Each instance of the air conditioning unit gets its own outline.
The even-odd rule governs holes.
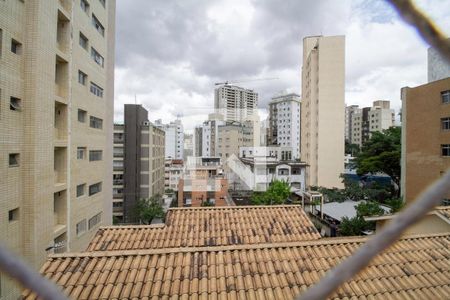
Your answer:
[[[144,121],[143,124],[145,126],[149,126],[150,124],[150,122],[148,121]]]

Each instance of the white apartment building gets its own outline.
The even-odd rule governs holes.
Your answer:
[[[165,131],[165,158],[183,159],[184,155],[184,130],[183,125],[180,119],[178,119],[168,124],[163,124],[161,119],[155,120],[155,126],[159,127]]]
[[[0,178],[0,237],[1,243],[23,258],[34,269],[39,269],[49,253],[84,250],[100,225],[111,225],[112,215],[112,145],[114,86],[115,12],[115,1],[92,0],[88,1],[47,0],[43,1],[0,1]],[[4,275],[0,274],[0,299],[17,299],[21,288]]]
[[[202,125],[198,126],[194,129],[194,156],[199,157],[214,157],[218,156],[218,150],[219,132],[218,128],[226,123],[223,119],[223,115],[217,114],[209,114],[208,119]]]
[[[282,95],[273,97],[271,102],[269,104],[269,126],[270,145],[275,145],[291,147],[293,151],[293,159],[300,159],[300,119],[301,115],[300,108],[300,96],[296,94],[292,93],[290,94]]]
[[[357,144],[361,147],[371,136],[373,132],[381,131],[389,128],[395,125],[395,111],[392,109],[390,109],[390,102],[386,100],[378,100],[373,102],[373,106],[360,109],[359,112],[352,113],[351,127],[352,129],[350,142],[353,144]]]
[[[233,85],[225,84],[215,89],[215,99],[214,104],[215,112],[223,115],[225,121],[232,121],[243,122],[251,118],[257,113],[258,101],[258,94],[251,89],[247,89]]]
[[[343,186],[340,176],[344,171],[345,105],[344,101],[345,85],[345,36],[312,36],[303,39],[302,92],[301,123],[301,159],[307,163],[306,183],[307,187],[314,186],[321,186],[330,188],[335,187],[341,188]]]
[[[239,158],[234,154],[226,160],[226,169],[230,170],[228,173],[228,178],[232,187],[235,183],[241,188],[245,187],[250,190],[259,191],[266,191],[272,181],[279,180],[287,182],[293,190],[300,191],[305,191],[305,182],[306,164],[302,162],[293,159],[293,151],[292,147],[274,146],[268,147],[241,147],[239,151]]]
[[[352,116],[356,113],[360,112],[361,110],[358,105],[351,105],[345,107],[345,140],[351,143],[351,139],[353,131],[352,122]]]

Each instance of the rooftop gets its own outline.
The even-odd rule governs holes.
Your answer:
[[[41,273],[61,286],[69,297],[76,299],[162,299],[172,297],[184,299],[190,298],[211,299],[291,299],[318,281],[329,270],[351,254],[365,242],[367,238],[339,238],[279,244],[251,245],[240,245],[216,247],[115,251],[106,251],[51,255],[41,269]],[[346,299],[352,298],[365,299],[445,299],[450,293],[449,277],[450,273],[450,233],[438,235],[425,235],[403,238],[374,259],[366,268],[336,291],[331,298]],[[25,291],[23,295],[25,299],[36,299],[35,294]]]
[[[323,213],[336,220],[340,221],[344,217],[352,218],[357,216],[356,206],[360,203],[365,201],[364,200],[358,201],[353,201],[349,200],[342,202],[331,202],[323,204]],[[389,207],[382,205],[379,206],[386,212],[384,213],[389,213],[390,209]],[[320,211],[320,205],[315,207]]]
[[[121,226],[103,227],[99,229],[88,247],[87,251],[121,250],[191,247],[237,245],[290,242],[320,239],[320,235],[315,228],[300,206],[292,205],[274,206],[205,207],[185,208],[173,208],[169,209],[164,226],[157,227],[153,226]]]

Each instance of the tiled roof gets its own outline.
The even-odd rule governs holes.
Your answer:
[[[291,299],[319,280],[328,270],[353,253],[367,239],[363,238],[342,239],[338,238],[293,243],[193,248],[87,252],[70,254],[51,255],[41,270],[44,275],[57,283],[72,299],[167,299],[171,297],[175,299]],[[399,241],[373,260],[368,267],[342,286],[334,293],[333,298],[348,299],[448,299],[450,294],[450,233],[439,235],[425,235],[405,238]],[[35,295],[25,290],[25,299],[34,299]]]
[[[450,221],[450,207],[448,206],[443,206],[441,207],[437,207],[435,211],[435,212],[439,214],[448,221]]]
[[[88,247],[87,251],[124,250],[185,247],[222,246],[229,245],[292,242],[320,239],[320,235],[300,206],[289,205],[281,206],[243,206],[221,207],[183,208],[170,209],[167,214],[165,226],[156,228],[152,226],[116,226],[100,228]]]

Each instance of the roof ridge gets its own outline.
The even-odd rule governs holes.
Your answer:
[[[364,236],[359,236],[355,237],[348,237],[324,238],[317,240],[313,240],[293,242],[270,243],[260,244],[230,245],[225,246],[191,247],[169,248],[149,249],[127,250],[96,251],[55,254],[48,255],[48,259],[53,258],[76,257],[105,257],[129,255],[150,255],[161,254],[197,252],[211,252],[230,251],[252,249],[283,248],[309,246],[324,245],[333,245],[363,242],[367,241],[370,237]],[[450,232],[445,233],[427,234],[420,234],[403,236],[398,240],[406,240],[437,237],[446,236],[450,236]]]
[[[254,209],[263,208],[291,208],[289,207],[296,208],[301,208],[301,204],[291,204],[289,205],[253,205],[233,206],[225,206],[205,207],[173,207],[168,209],[168,211],[175,210],[218,210],[237,209],[250,208]]]

